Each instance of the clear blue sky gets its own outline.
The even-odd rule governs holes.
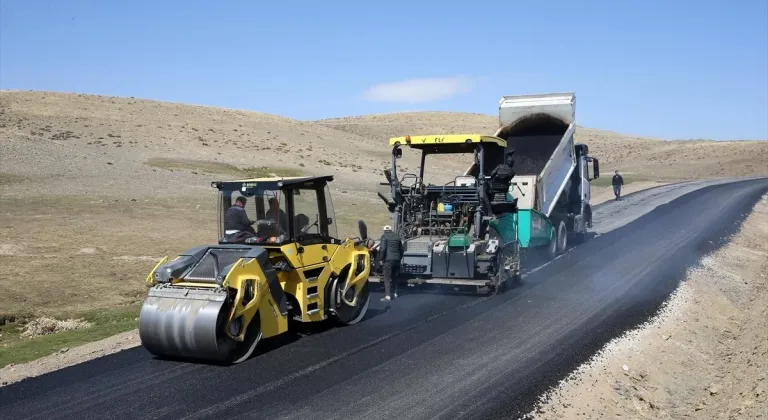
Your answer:
[[[306,119],[412,110],[448,110],[496,114],[498,98],[506,94],[576,91],[577,118],[580,125],[660,138],[768,139],[768,0],[530,1],[363,1],[168,1],[0,0],[0,88],[61,91],[125,96],[247,109]],[[427,102],[415,102],[413,96],[433,99]],[[378,83],[406,83],[373,88]]]

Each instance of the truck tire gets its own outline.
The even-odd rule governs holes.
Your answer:
[[[547,248],[547,258],[549,261],[554,260],[557,256],[557,231],[555,231],[552,239],[548,245]]]
[[[567,242],[568,234],[566,224],[562,219],[557,224],[557,233],[555,238],[556,244],[556,255],[562,255],[567,250],[568,240]]]

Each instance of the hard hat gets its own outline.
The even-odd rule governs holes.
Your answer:
[[[383,229],[385,231],[390,231],[392,230],[391,226],[387,225],[385,225]]]

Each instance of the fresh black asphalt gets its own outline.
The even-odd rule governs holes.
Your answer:
[[[374,293],[368,318],[359,324],[342,328],[304,327],[301,332],[265,341],[262,351],[246,363],[227,367],[153,359],[141,346],[0,388],[0,417],[4,419],[29,418],[112,419],[179,418],[447,418],[509,418],[530,410],[536,398],[590,356],[608,341],[651,317],[700,257],[722,245],[729,234],[735,232],[761,195],[768,191],[768,180],[761,179],[704,187],[661,206],[629,224],[592,239],[523,279],[523,283],[501,295],[486,297],[453,294],[405,293],[385,309]]]

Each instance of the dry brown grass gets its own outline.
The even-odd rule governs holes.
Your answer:
[[[119,305],[142,299],[144,290],[143,279],[155,261],[161,257],[210,240],[216,236],[216,226],[209,221],[215,219],[214,200],[199,205],[181,200],[144,201],[109,198],[95,200],[60,197],[45,197],[40,200],[25,198],[3,201],[3,216],[0,220],[0,268],[0,287],[4,291],[0,300],[0,316],[15,317],[74,312]]]
[[[375,192],[390,158],[387,140],[389,136],[449,132],[493,133],[497,119],[492,116],[456,113],[410,113],[353,117],[310,122],[251,112],[122,98],[39,92],[0,92],[0,289],[0,314],[54,315],[135,302],[144,296],[144,278],[156,258],[216,239],[213,179],[272,173],[336,174],[333,190],[340,232],[353,234],[357,218],[365,219],[375,234],[388,217]],[[768,174],[768,142],[664,142],[581,128],[577,132],[578,141],[588,141],[592,155],[600,157],[604,175],[616,168],[650,179],[677,179],[734,175]],[[466,163],[431,159],[428,174],[453,174],[465,169]],[[405,153],[401,170],[417,169],[418,155]]]

